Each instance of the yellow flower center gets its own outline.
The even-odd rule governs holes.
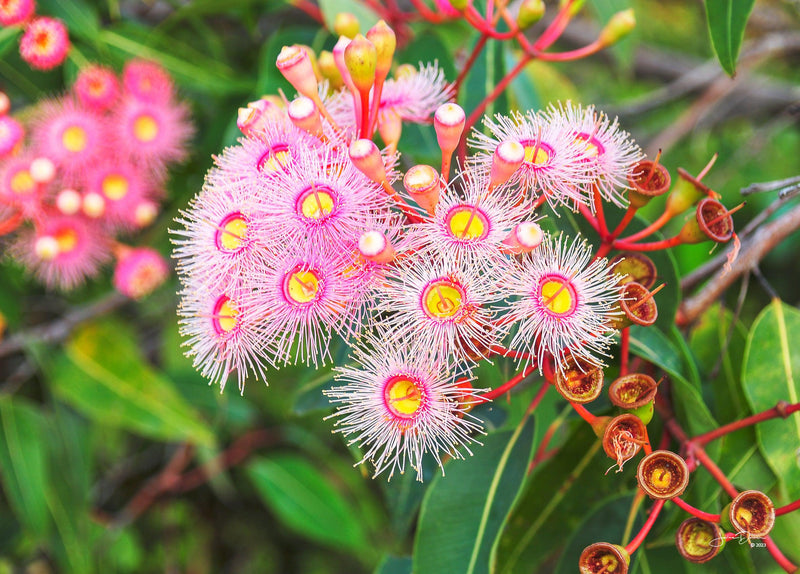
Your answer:
[[[604,148],[597,139],[590,135],[585,133],[576,134],[575,140],[576,142],[585,144],[584,153],[585,156],[591,158],[595,158],[605,152]]]
[[[574,311],[577,304],[577,295],[570,281],[564,278],[556,277],[545,279],[540,288],[541,292],[542,303],[546,311],[555,315],[569,315]]]
[[[217,302],[214,308],[213,317],[213,326],[218,334],[223,334],[231,332],[238,325],[238,316],[239,312],[234,302],[226,296],[222,296]]]
[[[20,169],[11,177],[10,186],[13,193],[21,195],[33,192],[35,188],[35,183],[28,169]]]
[[[442,278],[431,282],[424,288],[422,296],[422,302],[423,310],[430,318],[445,319],[449,319],[454,317],[462,307],[465,294],[463,288],[459,285],[446,278]]]
[[[122,175],[118,174],[111,174],[104,177],[102,183],[102,190],[105,196],[109,199],[116,201],[120,200],[128,194],[130,185],[128,179]]]
[[[474,206],[458,206],[450,211],[447,217],[447,222],[448,230],[454,238],[471,241],[471,240],[482,239],[488,235],[489,229],[488,220],[485,215]]]
[[[86,148],[88,141],[88,137],[85,129],[79,126],[70,126],[63,131],[62,138],[62,144],[66,150],[72,153],[77,153],[81,152]]]
[[[528,140],[529,141],[521,142],[524,148],[524,159],[525,163],[537,166],[545,165],[550,161],[552,150],[545,144],[539,142]]]
[[[150,143],[158,137],[159,133],[159,127],[154,117],[143,113],[134,120],[133,127],[134,137],[138,140],[144,143]]]
[[[315,271],[298,268],[287,275],[284,281],[284,294],[288,301],[298,304],[307,304],[313,302],[319,296],[320,284],[320,279]]]
[[[394,416],[405,419],[411,419],[418,413],[423,404],[424,397],[423,390],[418,382],[409,377],[402,375],[392,377],[387,383],[384,392],[384,398],[386,406]]]
[[[215,237],[216,248],[222,251],[233,252],[237,251],[243,247],[247,235],[248,227],[248,222],[241,213],[231,213],[223,219],[219,225]]]
[[[291,154],[287,145],[283,144],[276,144],[270,148],[267,152],[262,155],[257,164],[259,171],[265,171],[273,173],[283,169],[291,160]]]
[[[308,219],[320,220],[323,219],[333,212],[336,207],[336,200],[333,192],[328,186],[313,186],[301,194],[297,203],[297,211],[304,217]]]
[[[78,233],[73,229],[68,228],[58,231],[54,236],[58,244],[60,254],[61,253],[68,253],[75,249],[78,243]]]

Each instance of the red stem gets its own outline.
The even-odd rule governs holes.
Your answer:
[[[690,442],[696,445],[704,445],[711,441],[743,428],[768,420],[779,417],[786,418],[796,412],[800,411],[800,403],[792,404],[781,402],[775,407],[737,421],[722,426],[712,431],[693,437]]]
[[[21,225],[24,220],[24,215],[20,212],[16,212],[9,217],[5,220],[0,222],[0,236],[10,233],[14,231]]]
[[[797,572],[797,568],[781,551],[774,542],[771,537],[766,537],[765,540],[767,548],[776,563],[788,573],[792,573]]]
[[[497,388],[477,396],[485,401],[493,400],[509,391],[532,373],[535,369],[534,365],[529,365],[520,372],[505,383]]]
[[[529,353],[512,349],[508,349],[500,345],[496,345],[491,347],[491,350],[493,353],[518,359],[527,360],[532,360],[534,356]]]
[[[384,190],[404,213],[409,223],[421,223],[423,220],[411,206],[405,202],[402,198],[385,179],[381,184]]]
[[[615,229],[613,230],[609,239],[614,240],[626,228],[637,212],[638,208],[630,205],[627,209],[622,219]]]
[[[642,230],[631,235],[621,239],[621,241],[630,242],[637,241],[650,235],[663,227],[666,223],[672,219],[673,215],[672,213],[665,211],[659,217],[659,218]]]
[[[588,423],[592,426],[597,421],[598,417],[589,412],[582,404],[575,403],[570,401],[571,405],[578,414]]]
[[[676,236],[671,238],[660,241],[647,243],[631,243],[621,240],[614,242],[613,247],[620,250],[639,251],[650,251],[667,249],[682,244],[682,240],[680,236]]]
[[[711,514],[696,508],[683,500],[679,497],[675,497],[670,500],[685,511],[698,518],[708,522],[719,523],[721,518],[720,514]]]
[[[645,523],[637,535],[625,548],[625,549],[629,555],[636,551],[645,539],[652,527],[665,503],[665,499],[660,499],[655,502]]]
[[[599,233],[605,242],[609,235],[609,231],[607,225],[602,204],[602,198],[597,187],[595,185],[593,192],[593,204],[599,226]]]
[[[598,41],[592,43],[580,48],[571,51],[554,53],[550,52],[539,52],[537,55],[540,60],[557,62],[570,61],[587,57],[596,53],[606,46]]]
[[[775,509],[775,515],[780,516],[784,514],[787,514],[796,510],[800,509],[800,499],[781,507]]]
[[[578,202],[578,208],[581,215],[582,215],[598,234],[600,233],[600,229],[599,224],[597,220],[586,205]]]
[[[545,50],[559,38],[565,29],[571,17],[570,14],[574,0],[568,0],[547,28],[532,47],[537,50]]]
[[[442,22],[446,19],[444,15],[437,13],[433,11],[421,0],[411,0],[412,5],[413,5],[424,19],[432,23],[438,23]]]

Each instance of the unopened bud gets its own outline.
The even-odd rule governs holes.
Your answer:
[[[517,24],[520,29],[523,30],[539,21],[545,15],[545,5],[543,0],[522,0],[517,18]]]
[[[279,120],[285,118],[285,114],[282,101],[278,98],[274,96],[264,96],[261,99],[248,103],[246,108],[238,108],[237,125],[244,135],[256,137],[270,119],[275,119]]]
[[[83,196],[82,207],[83,213],[88,217],[93,219],[101,217],[105,211],[105,201],[102,195],[94,192],[90,192]]]
[[[466,118],[463,108],[457,104],[453,103],[447,103],[438,107],[434,115],[434,125],[438,144],[443,154],[449,156],[455,151],[460,141],[465,125]]]
[[[359,252],[364,258],[375,263],[383,264],[391,262],[395,257],[396,253],[394,248],[384,234],[378,231],[369,231],[362,234],[359,240],[358,246]]]
[[[380,184],[386,180],[386,173],[384,164],[379,150],[376,145],[372,140],[364,138],[353,141],[349,148],[349,155],[353,164],[372,181]]]
[[[505,141],[498,145],[495,150],[492,163],[490,175],[490,189],[493,189],[499,185],[506,183],[522,164],[525,158],[525,149],[519,142],[513,141]]]
[[[317,98],[318,83],[311,60],[307,51],[304,47],[297,45],[292,46],[284,46],[281,51],[276,61],[276,65],[283,75],[300,94],[313,99]]]
[[[312,135],[317,136],[322,134],[323,128],[319,112],[315,104],[311,99],[304,96],[300,96],[289,104],[287,112],[289,117],[294,125],[300,129],[305,131]]]
[[[540,226],[534,222],[522,222],[515,227],[503,241],[503,244],[509,247],[511,252],[516,254],[530,252],[537,248],[543,241],[544,234]]]
[[[570,3],[570,0],[560,0],[559,5],[559,9],[562,10],[568,7],[569,11],[568,14],[570,18],[576,16],[582,9],[585,4],[585,0],[575,0]]]
[[[353,84],[359,92],[366,92],[370,90],[375,82],[377,58],[377,51],[374,45],[364,36],[359,34],[348,44],[344,51],[344,61]]]
[[[385,109],[379,113],[378,130],[385,144],[393,150],[396,150],[399,141],[402,133],[402,120],[398,114],[390,108]]]
[[[80,195],[75,189],[65,189],[57,194],[55,203],[58,210],[65,215],[73,215],[81,209],[82,200]]]
[[[463,11],[470,4],[471,0],[447,0],[452,8],[459,11]]]
[[[328,51],[321,51],[318,57],[318,65],[323,78],[327,79],[332,90],[337,90],[344,85],[344,82],[341,74],[337,66],[332,53]]]
[[[49,236],[43,236],[36,239],[34,246],[34,252],[38,258],[44,261],[50,261],[59,255],[60,249],[58,241],[55,237]]]
[[[41,157],[33,160],[30,165],[29,172],[34,181],[40,184],[48,184],[54,180],[56,173],[56,168],[54,163],[49,158]]]
[[[403,183],[405,189],[414,200],[418,204],[427,212],[432,215],[438,203],[440,192],[440,180],[438,172],[433,167],[426,165],[416,165],[409,169],[404,176]]]
[[[153,223],[158,214],[158,206],[154,202],[148,201],[143,201],[137,205],[134,211],[134,221],[139,228],[145,227]]]
[[[396,36],[392,28],[387,25],[385,21],[381,20],[367,32],[366,37],[375,46],[377,57],[375,73],[377,81],[383,81],[387,76],[390,71],[396,47]]]
[[[703,198],[709,195],[710,189],[695,178],[682,168],[678,168],[677,172],[679,177],[676,184],[669,194],[666,202],[665,211],[674,216],[682,213]]]
[[[11,103],[9,98],[6,93],[0,91],[0,117],[4,116],[9,112]]]
[[[406,79],[413,78],[418,72],[417,68],[410,64],[406,63],[397,66],[395,70],[394,77],[399,80],[400,79]]]
[[[613,45],[629,34],[635,28],[636,22],[633,8],[615,13],[606,25],[601,32],[598,39],[599,43],[605,46]]]
[[[351,13],[347,12],[340,12],[336,14],[334,21],[334,31],[336,35],[346,37],[350,39],[354,38],[360,32],[360,26],[357,17]]]
[[[352,40],[349,39],[341,35],[332,51],[333,58],[344,84],[353,92],[356,90],[345,62],[345,50]]]

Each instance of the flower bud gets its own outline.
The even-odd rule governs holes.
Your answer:
[[[709,240],[719,243],[724,243],[730,240],[733,234],[734,227],[732,218],[724,205],[717,201],[708,197],[698,202],[695,217],[688,220],[681,230],[679,234],[682,243],[698,243]]]
[[[54,180],[56,173],[56,166],[49,158],[41,157],[33,160],[30,165],[29,172],[32,178],[36,183],[43,184],[48,184]]]
[[[398,114],[389,107],[379,113],[378,130],[381,137],[384,142],[392,151],[396,150],[398,144],[402,133],[402,120]]]
[[[705,521],[696,517],[690,517],[681,524],[676,533],[676,545],[680,554],[689,561],[696,563],[705,563],[720,553],[725,543],[725,533],[718,524]]]
[[[692,176],[682,168],[678,168],[679,179],[667,198],[665,210],[673,216],[677,215],[685,211],[704,197],[708,196],[711,190]]]
[[[379,150],[376,145],[372,140],[364,138],[353,141],[349,148],[349,155],[353,164],[372,181],[376,183],[383,183],[386,179],[386,173],[384,164]]]
[[[350,39],[354,38],[359,33],[360,29],[359,21],[353,13],[345,12],[340,12],[336,14],[334,21],[334,31],[336,35],[346,37]]]
[[[360,255],[366,259],[375,263],[384,264],[393,261],[396,255],[395,249],[389,241],[385,234],[378,231],[369,231],[362,234],[359,239],[358,248]]]
[[[639,283],[647,289],[651,289],[655,284],[657,276],[657,270],[655,265],[651,259],[645,255],[639,252],[623,252],[611,259],[609,263],[609,271],[621,277],[620,284],[628,283],[633,281]]]
[[[447,0],[452,8],[458,11],[464,11],[469,4],[470,6],[471,0]]]
[[[579,559],[579,573],[584,574],[627,574],[630,561],[630,556],[624,547],[604,542],[599,542],[590,545],[583,550]]]
[[[770,498],[760,491],[749,490],[741,493],[730,503],[724,508],[721,514],[721,523],[724,528],[743,534],[750,538],[765,538],[773,528],[775,520],[775,507]]]
[[[311,99],[304,96],[299,96],[288,105],[287,113],[293,124],[298,128],[315,136],[320,136],[323,132],[323,128],[320,115],[315,103]]]
[[[393,30],[387,25],[385,21],[381,20],[367,32],[366,37],[375,46],[377,58],[375,72],[376,79],[381,82],[387,77],[391,67],[396,47],[396,36]]]
[[[374,84],[376,75],[377,51],[374,45],[363,35],[359,34],[348,44],[344,51],[344,61],[353,84],[359,92],[368,92]]]
[[[82,207],[83,213],[88,217],[94,219],[101,217],[105,211],[105,201],[102,195],[95,192],[89,192],[83,196]]]
[[[65,189],[57,194],[55,203],[56,207],[62,214],[69,215],[73,215],[80,211],[82,202],[80,194],[75,189]]]
[[[137,226],[141,228],[148,226],[154,221],[158,214],[159,209],[157,204],[151,201],[145,200],[140,203],[135,207],[134,214],[134,221]]]
[[[557,370],[555,374],[555,386],[557,391],[567,400],[574,403],[585,404],[594,401],[599,395],[603,387],[604,374],[602,369],[593,365],[580,362],[563,371]]]
[[[408,79],[412,78],[419,73],[417,69],[413,65],[406,63],[397,66],[395,70],[394,75],[395,79]]]
[[[5,92],[0,91],[0,117],[4,116],[8,113],[10,109],[11,103],[9,98]]]
[[[520,6],[519,12],[516,21],[519,28],[523,30],[536,23],[545,15],[545,5],[543,0],[523,0]]]
[[[441,187],[439,174],[433,167],[426,165],[416,165],[408,170],[405,175],[403,181],[404,187],[414,201],[422,207],[427,212],[432,215],[434,212],[439,199]]]
[[[522,164],[525,158],[525,149],[519,142],[513,141],[506,141],[499,144],[495,149],[491,168],[489,189],[493,189],[499,185],[506,183]]]
[[[458,104],[452,103],[447,103],[438,107],[434,115],[434,125],[438,144],[443,154],[449,157],[456,149],[460,141],[465,125],[466,117],[463,109]]]
[[[283,47],[277,59],[276,64],[278,68],[286,79],[300,94],[313,99],[317,97],[318,84],[317,79],[311,59],[307,51],[304,47],[297,45]]]
[[[681,495],[688,485],[689,477],[689,469],[683,458],[673,452],[665,450],[657,450],[644,457],[640,462],[637,469],[637,478],[640,488],[652,499],[670,499]]]
[[[328,80],[330,88],[335,91],[342,87],[344,83],[342,76],[336,64],[333,54],[329,51],[322,50],[318,57],[318,65],[322,77]]]
[[[636,455],[645,443],[647,439],[646,427],[640,419],[631,413],[625,413],[613,418],[605,427],[602,438],[602,446],[607,456],[616,461],[618,468],[617,472],[621,471],[625,463]]]
[[[44,261],[51,261],[60,254],[60,248],[57,238],[50,236],[42,236],[37,238],[34,245],[34,252],[38,258]]]
[[[343,82],[353,93],[357,90],[354,85],[349,72],[345,63],[345,51],[351,40],[341,35],[333,49],[332,54],[335,63]]]
[[[544,234],[540,226],[534,222],[522,222],[515,227],[503,241],[503,244],[509,247],[508,251],[515,254],[531,252],[541,244],[544,238]]]
[[[633,31],[636,25],[635,14],[633,8],[621,11],[613,15],[611,19],[602,30],[598,39],[599,43],[605,46],[610,46],[618,42]]]
[[[237,127],[241,130],[243,134],[252,137],[256,137],[264,128],[270,119],[282,120],[286,118],[283,106],[283,102],[275,96],[264,96],[258,100],[248,103],[246,108],[239,108],[237,118]]]
[[[628,181],[630,188],[628,194],[630,203],[633,207],[640,208],[647,204],[650,200],[663,194],[669,190],[671,183],[671,179],[668,170],[662,165],[650,160],[641,160],[631,171],[628,177]]]

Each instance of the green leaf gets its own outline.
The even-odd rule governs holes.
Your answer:
[[[406,557],[386,556],[375,570],[375,574],[412,574],[412,557]]]
[[[208,426],[174,389],[172,382],[152,369],[142,358],[137,342],[126,326],[118,322],[106,321],[85,325],[75,333],[66,345],[66,352],[58,356],[52,370],[52,380],[54,392],[83,413],[96,421],[125,429],[158,439],[189,441],[204,446],[214,445],[214,436]],[[204,387],[200,387],[197,392],[210,392]]]
[[[486,437],[483,447],[477,447],[472,460],[450,462],[447,466],[447,475],[438,476],[431,485],[423,501],[416,535],[413,562],[415,572],[457,572],[469,574],[488,573],[498,537],[519,494],[530,460],[534,434],[534,421],[530,418],[513,431],[500,432]]]
[[[800,311],[784,304],[777,299],[756,318],[748,336],[742,372],[742,379],[746,396],[754,414],[773,407],[780,401],[799,402],[800,388]],[[786,420],[778,418],[760,423],[755,427],[760,449],[768,463],[778,478],[787,502],[800,497],[800,413],[796,413]]]
[[[746,25],[756,0],[706,0],[705,4],[709,30],[713,48],[722,67],[730,76],[735,75],[737,60],[743,40]]]
[[[345,498],[317,468],[300,455],[282,454],[264,458],[258,458],[248,465],[247,470],[249,477],[263,501],[285,525],[300,534],[323,544],[366,552],[366,536],[360,521],[353,511],[352,506]]]
[[[38,0],[39,8],[43,14],[62,19],[66,24],[70,34],[79,36],[89,41],[93,41],[100,27],[99,17],[94,7],[84,0]]]
[[[3,395],[0,400],[0,471],[6,496],[19,520],[38,538],[46,536],[50,526],[50,518],[47,505],[47,449],[44,418],[37,408],[21,399]]]

